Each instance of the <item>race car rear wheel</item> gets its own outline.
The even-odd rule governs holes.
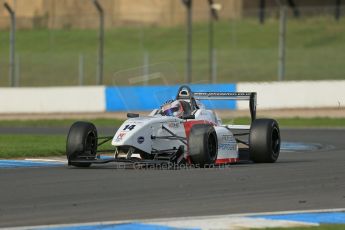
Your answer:
[[[255,119],[251,126],[249,138],[249,146],[250,158],[253,162],[260,163],[274,163],[278,158],[280,150],[280,142],[281,144],[280,136],[280,132],[278,123],[272,119]]]
[[[188,138],[189,153],[193,164],[198,165],[201,167],[206,167],[215,163],[217,157],[218,147],[217,135],[212,125],[206,124],[196,124],[192,126],[190,131],[189,140]]]
[[[77,162],[73,162],[73,160],[86,159],[94,159],[96,155],[97,147],[97,130],[94,124],[88,122],[78,121],[73,124],[70,129],[67,138],[66,149],[66,153],[69,165],[72,165],[78,167],[89,167],[92,163]]]

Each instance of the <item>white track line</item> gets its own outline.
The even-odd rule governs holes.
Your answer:
[[[56,162],[63,163],[67,163],[67,160],[50,159],[41,158],[25,158],[26,161],[42,162]]]
[[[273,220],[262,218],[238,217],[226,217],[224,218],[203,219],[191,220],[183,220],[185,221],[178,220],[150,222],[146,223],[149,224],[171,227],[176,228],[180,228],[184,229],[187,228],[196,229],[200,228],[204,230],[219,229],[249,229],[256,228],[289,227],[302,227],[317,226],[320,224],[313,223],[309,223],[293,221],[281,220]]]
[[[258,223],[257,227],[251,222],[246,221],[250,221],[250,217],[265,215],[278,215],[291,214],[314,213],[337,212],[345,212],[345,208],[337,208],[335,209],[324,209],[285,211],[267,212],[247,213],[220,215],[199,216],[193,217],[162,218],[150,219],[140,219],[132,220],[114,221],[92,222],[77,224],[48,225],[36,226],[15,227],[11,228],[0,228],[1,229],[17,230],[32,229],[44,229],[66,227],[88,226],[91,225],[111,225],[129,223],[157,224],[161,225],[170,224],[178,226],[185,226],[187,225],[182,225],[181,221],[187,221],[187,223],[200,223],[197,225],[203,229],[215,229],[219,228],[223,229],[226,225],[226,229],[257,228],[286,226],[290,227],[295,226],[307,226],[305,225],[313,226],[319,224],[312,224],[301,222],[290,221],[286,221],[274,220],[275,223],[284,224],[279,226],[272,222],[264,222],[263,220],[267,221],[266,219],[256,218],[254,223]],[[213,224],[211,219],[220,220],[227,220],[228,222],[223,226]],[[204,227],[199,224],[204,221],[207,222]]]

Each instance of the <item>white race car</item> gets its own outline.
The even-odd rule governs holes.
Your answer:
[[[158,165],[186,164],[196,167],[208,167],[216,165],[235,163],[240,161],[240,155],[242,151],[248,153],[251,161],[259,163],[273,163],[278,159],[281,141],[278,123],[272,119],[256,119],[256,93],[238,92],[192,92],[188,86],[181,86],[174,101],[169,101],[159,108],[154,110],[147,116],[129,113],[127,115],[128,119],[120,126],[114,136],[108,137],[98,137],[96,128],[92,123],[79,121],[74,123],[70,128],[67,139],[66,152],[69,166],[86,167],[96,163],[121,162],[128,163]],[[206,109],[201,100],[248,100],[252,123],[248,125],[224,125],[214,111]],[[101,154],[105,151],[98,151],[97,147],[111,140],[113,156],[102,157]]]

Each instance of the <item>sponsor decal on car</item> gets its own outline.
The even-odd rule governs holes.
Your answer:
[[[178,122],[170,122],[168,125],[169,128],[173,128],[176,129],[180,127],[180,123]]]
[[[235,144],[229,143],[222,143],[224,144],[219,144],[219,149],[229,151],[235,151],[237,150],[237,146]]]
[[[145,140],[146,139],[142,136],[141,136],[137,138],[137,142],[140,144],[142,144]]]
[[[138,120],[132,121],[131,119],[130,123],[133,124],[143,124],[143,121],[136,121]]]
[[[117,137],[116,136],[115,142],[117,142],[121,141],[126,134],[125,132],[120,132]]]
[[[223,141],[226,142],[233,142],[233,135],[223,135],[222,138]]]

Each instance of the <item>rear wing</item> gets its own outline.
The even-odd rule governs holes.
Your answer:
[[[248,100],[249,102],[249,107],[251,116],[251,120],[254,121],[256,118],[256,92],[193,92],[193,95],[196,100]]]
[[[189,86],[185,85],[184,85],[179,88],[176,98],[177,100],[182,99],[186,99],[190,100],[193,105],[194,103],[197,108],[195,100],[248,100],[249,102],[249,106],[251,117],[252,123],[256,118],[256,92],[192,92]]]

